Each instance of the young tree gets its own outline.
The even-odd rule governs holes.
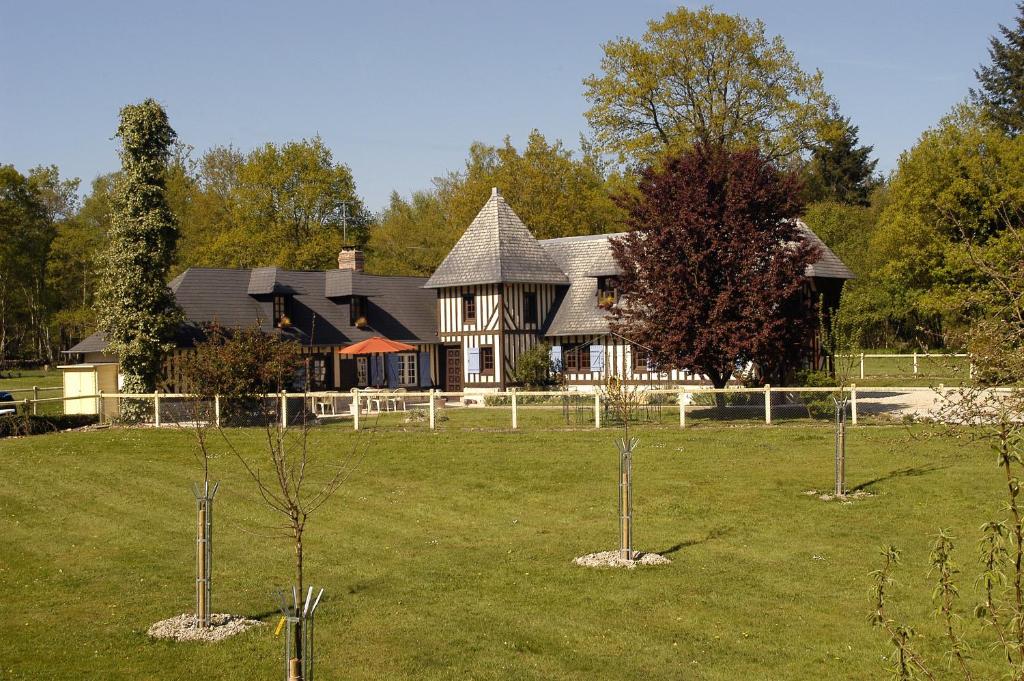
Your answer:
[[[767,38],[763,22],[716,12],[710,6],[695,11],[681,7],[650,23],[642,39],[622,38],[603,45],[602,73],[584,79],[585,95],[592,107],[585,113],[600,151],[617,155],[621,162],[643,167],[665,151],[675,151],[693,144],[759,147],[771,160],[793,159],[810,148],[833,123],[834,103],[823,87],[821,72],[804,73],[780,37]]]
[[[624,303],[613,307],[613,329],[651,349],[654,361],[661,367],[684,368],[707,375],[718,389],[724,386],[736,369],[751,360],[759,365],[765,377],[796,367],[807,337],[816,325],[816,311],[804,302],[805,268],[816,259],[816,250],[804,237],[794,221],[802,209],[800,182],[795,175],[781,172],[757,150],[734,151],[718,146],[701,145],[666,159],[660,167],[647,170],[641,178],[638,195],[628,199],[630,233],[612,242],[613,253],[622,271],[618,284]]]
[[[308,640],[303,633],[306,608],[304,539],[309,520],[346,482],[367,453],[371,439],[361,434],[348,452],[320,452],[311,439],[312,415],[303,408],[285,425],[282,421],[282,398],[267,393],[281,392],[293,384],[302,364],[301,349],[295,342],[264,334],[255,328],[231,331],[214,328],[207,331],[208,339],[197,351],[193,366],[201,380],[195,387],[203,395],[221,395],[221,442],[242,465],[254,484],[259,498],[279,521],[272,524],[274,534],[291,540],[294,554],[295,601],[291,612],[299,618],[291,632],[289,679],[300,679],[308,664],[304,645]],[[248,429],[230,430],[226,427],[235,417],[257,417],[264,429],[258,444],[254,446]]]
[[[849,118],[839,118],[836,122],[836,134],[831,134],[813,147],[811,160],[807,170],[806,182],[809,201],[830,201],[858,206],[868,206],[870,194],[877,182],[874,173],[878,161],[870,158],[873,146],[859,146],[858,127],[853,125]]]
[[[974,71],[981,89],[971,89],[972,99],[982,107],[988,119],[1008,134],[1016,136],[1024,131],[1024,3],[1017,3],[1018,15],[1012,28],[999,24],[999,31],[1003,39],[996,36],[990,38],[989,56],[992,62]]]
[[[110,350],[119,358],[124,391],[130,393],[150,393],[155,389],[163,355],[174,347],[174,336],[183,318],[166,283],[166,276],[173,257],[178,228],[165,197],[165,176],[170,148],[176,137],[165,111],[155,100],[148,99],[139,104],[122,108],[117,135],[121,140],[122,171],[117,178],[109,243],[102,257],[102,271],[97,293],[96,306],[99,327],[105,334]],[[122,415],[129,420],[141,417],[143,406],[129,403],[122,406]]]

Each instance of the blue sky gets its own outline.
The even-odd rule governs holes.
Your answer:
[[[0,161],[25,170],[37,164],[58,164],[65,175],[82,177],[83,183],[118,167],[114,134],[119,106],[151,96],[163,102],[181,139],[200,151],[216,144],[231,144],[246,150],[268,141],[281,142],[320,134],[340,159],[352,168],[359,190],[371,209],[383,208],[392,189],[404,194],[428,186],[431,178],[461,166],[472,140],[498,144],[507,133],[519,145],[533,127],[574,147],[585,124],[581,78],[598,69],[602,43],[621,35],[640,36],[648,19],[662,16],[677,4],[645,0],[540,2],[263,2],[259,0],[134,2],[1,2],[0,43],[5,47],[0,74]],[[1014,0],[841,2],[727,0],[713,4],[717,10],[763,18],[770,33],[780,34],[805,69],[822,69],[828,89],[861,130],[862,142],[874,145],[880,169],[892,170],[900,154],[968,92],[976,65],[987,59],[987,37],[1015,17]]]

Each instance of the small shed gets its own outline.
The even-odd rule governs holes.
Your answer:
[[[64,410],[66,414],[81,414],[96,415],[100,414],[99,400],[95,397],[100,391],[113,394],[118,392],[118,363],[93,363],[85,364],[64,365],[57,367],[63,371]],[[103,416],[116,417],[119,411],[117,398],[103,398]]]

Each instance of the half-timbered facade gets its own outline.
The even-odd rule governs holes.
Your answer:
[[[322,272],[294,272],[271,267],[248,270],[189,269],[169,284],[187,319],[176,351],[168,357],[164,371],[172,387],[179,378],[176,359],[189,349],[203,325],[212,322],[237,328],[255,325],[301,342],[308,359],[308,383],[316,389],[342,389],[369,385],[485,392],[511,386],[519,356],[539,342],[549,343],[552,363],[571,387],[589,390],[614,376],[636,384],[696,384],[707,380],[684,369],[662,370],[652,364],[645,350],[610,330],[609,309],[618,300],[615,284],[619,271],[611,252],[610,234],[537,240],[495,188],[477,216],[430,278],[376,276],[363,272],[361,252],[347,249],[338,256],[339,269]],[[823,298],[827,309],[837,306],[842,286],[853,273],[801,222],[805,236],[817,245],[822,255],[806,271],[809,305]],[[416,352],[374,358],[345,356],[338,351],[345,345],[377,335],[416,346]],[[70,350],[89,362],[103,361],[106,343],[98,333]],[[806,349],[807,362],[819,368],[825,359],[815,337],[809,337]]]

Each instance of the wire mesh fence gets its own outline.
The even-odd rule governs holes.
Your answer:
[[[506,390],[483,393],[427,391],[370,391],[271,394],[247,399],[207,398],[178,394],[104,394],[28,399],[11,403],[17,414],[91,414],[103,424],[126,424],[159,427],[199,425],[230,428],[315,425],[321,427],[402,431],[515,430],[593,429],[623,426],[627,418],[631,427],[695,427],[714,424],[740,424],[833,423],[836,400],[848,400],[850,423],[934,418],[940,411],[945,389],[913,386],[865,387],[853,385],[841,388],[809,387],[711,388],[691,385],[635,389],[626,408],[617,396],[603,389],[543,391]]]

